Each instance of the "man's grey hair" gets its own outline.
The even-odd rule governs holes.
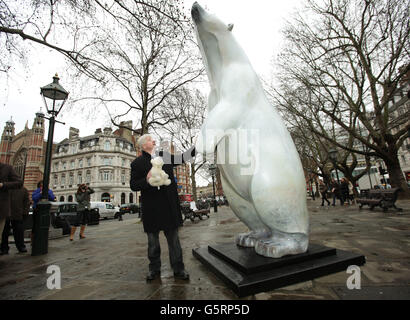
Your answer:
[[[149,134],[146,134],[142,135],[142,136],[138,138],[137,143],[138,147],[142,149],[142,147],[146,142],[147,138],[150,137],[152,138],[153,137]]]

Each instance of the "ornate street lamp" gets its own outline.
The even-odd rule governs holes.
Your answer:
[[[49,128],[45,159],[42,194],[41,199],[37,205],[37,209],[36,216],[34,220],[33,233],[32,256],[46,254],[48,251],[48,234],[50,222],[50,212],[51,204],[48,200],[49,181],[50,175],[52,148],[55,122],[60,122],[54,119],[61,110],[67,99],[69,93],[59,84],[59,78],[57,74],[53,78],[53,82],[41,88],[40,94],[42,95],[47,112],[51,115],[50,118],[43,117],[49,120]]]
[[[337,166],[336,167],[337,157],[337,150],[333,148],[329,150],[329,156],[333,164],[334,168],[336,172],[336,175],[338,184],[340,184],[338,173]]]
[[[215,190],[215,180],[216,170],[217,168],[215,164],[210,164],[209,166],[209,170],[212,177],[213,193],[214,211],[215,212],[217,212],[217,206]]]

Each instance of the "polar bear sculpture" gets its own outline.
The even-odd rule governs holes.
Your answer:
[[[166,186],[170,185],[171,181],[166,173],[162,169],[162,167],[164,163],[163,159],[160,157],[155,157],[155,158],[151,160],[152,167],[151,172],[151,176],[148,180],[148,181],[151,186],[158,187],[159,190],[161,185],[166,185]]]
[[[292,139],[277,111],[268,101],[259,80],[246,55],[235,39],[232,33],[232,25],[226,25],[215,16],[210,14],[195,2],[192,7],[191,14],[196,26],[197,38],[207,72],[211,89],[208,99],[208,116],[201,128],[201,135],[196,144],[196,152],[210,155],[217,151],[217,164],[220,172],[223,189],[231,208],[241,221],[250,229],[248,233],[240,234],[236,237],[236,243],[241,246],[255,248],[256,253],[268,257],[277,258],[287,255],[307,252],[309,221],[306,199],[306,188],[304,174],[299,157]],[[242,161],[235,161],[235,152],[245,145],[251,153],[250,160],[251,165]],[[248,134],[257,132],[257,140],[238,139],[238,131]],[[251,173],[247,172],[251,166]]]

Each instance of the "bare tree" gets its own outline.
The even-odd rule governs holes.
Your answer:
[[[182,4],[177,0],[168,1],[152,0],[135,1],[131,0],[121,1],[76,1],[72,0],[60,1],[37,0],[25,3],[25,14],[21,18],[17,13],[20,9],[10,1],[0,0],[1,10],[8,15],[0,15],[0,38],[6,45],[6,54],[20,53],[23,58],[26,54],[19,49],[26,47],[20,42],[18,37],[53,49],[63,54],[71,63],[74,68],[72,75],[76,86],[72,85],[71,106],[80,101],[87,101],[83,105],[106,109],[113,124],[119,127],[122,117],[139,119],[138,129],[144,133],[156,126],[163,126],[173,120],[160,117],[159,109],[166,107],[167,96],[184,85],[198,78],[202,74],[201,66],[193,38],[192,26],[184,14]],[[3,69],[7,70],[9,66],[3,64]],[[57,36],[56,43],[51,40]],[[64,49],[71,45],[71,49]]]
[[[171,136],[172,143],[183,150],[186,150],[194,145],[201,126],[205,118],[205,113],[207,105],[206,99],[200,91],[195,89],[182,88],[176,91],[168,98],[168,108],[162,110],[162,117],[169,119],[179,119],[176,121],[171,121],[165,126],[161,128],[168,136]],[[205,161],[199,153],[190,163],[190,174],[193,196],[195,201],[197,201],[196,188],[196,176],[206,165]]]
[[[409,4],[403,1],[391,0],[360,1],[356,0],[332,0],[320,1],[307,0],[307,10],[300,14],[287,26],[285,33],[288,43],[280,58],[281,78],[282,88],[277,92],[283,106],[287,106],[305,120],[311,131],[340,148],[353,153],[377,157],[384,160],[389,174],[392,186],[401,187],[407,198],[410,194],[401,170],[398,158],[398,150],[408,136],[410,122],[404,123],[400,129],[393,131],[391,126],[392,114],[392,97],[399,89],[400,83],[409,72],[410,32],[408,15]],[[351,139],[361,143],[348,144],[329,134],[329,123],[333,123]],[[363,136],[358,129],[359,123],[367,134]],[[294,94],[298,99],[290,100],[288,94]],[[288,92],[282,91],[284,87],[292,88]],[[364,145],[367,149],[357,148],[360,144]]]
[[[118,25],[110,26],[104,33],[106,37],[101,42],[87,48],[88,55],[101,62],[90,67],[96,69],[92,72],[104,76],[102,85],[97,86],[94,92],[84,92],[75,102],[87,100],[94,101],[97,107],[102,106],[106,108],[114,125],[118,126],[122,117],[135,117],[140,119],[139,127],[142,134],[147,133],[150,128],[162,127],[175,120],[176,120],[160,110],[168,107],[168,97],[184,85],[199,78],[202,73],[199,55],[193,54],[193,35],[189,24],[184,25],[184,29],[178,28],[171,19],[145,6],[138,9],[138,20],[130,14],[120,20]],[[158,5],[162,12],[169,3],[161,1]],[[121,33],[114,31],[118,27]],[[151,26],[144,29],[144,25]],[[82,74],[77,74],[76,79]]]
[[[97,80],[102,80],[101,76],[89,67],[100,62],[92,57],[94,55],[87,55],[85,49],[97,44],[101,40],[95,32],[96,37],[89,37],[90,33],[114,21],[121,22],[126,16],[131,16],[139,23],[134,26],[150,30],[151,26],[139,18],[139,10],[148,9],[172,23],[180,30],[183,29],[182,24],[186,23],[187,18],[182,12],[180,0],[169,0],[165,6],[163,2],[155,0],[126,0],[122,1],[94,0],[0,0],[0,71],[7,73],[18,63],[26,62],[29,54],[31,45],[40,45],[59,52],[80,70],[89,76]]]

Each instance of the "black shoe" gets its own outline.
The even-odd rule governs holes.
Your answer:
[[[159,277],[160,276],[160,272],[158,271],[149,271],[149,272],[146,277],[146,280],[149,281],[153,280]]]
[[[184,280],[189,280],[189,274],[184,270],[183,270],[179,272],[174,272],[174,278]]]

